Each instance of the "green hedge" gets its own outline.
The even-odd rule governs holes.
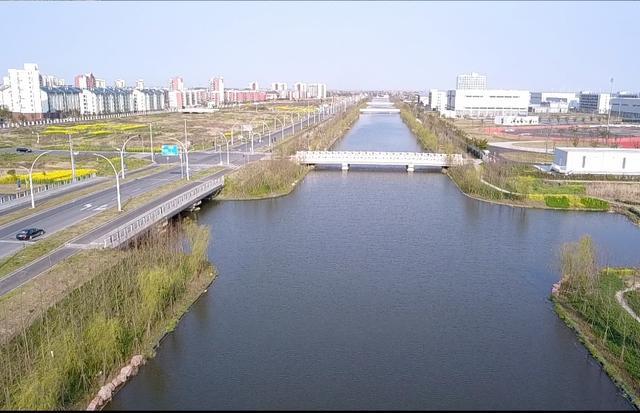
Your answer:
[[[548,207],[559,208],[569,208],[570,206],[570,200],[565,196],[546,196],[544,197],[545,203]]]
[[[588,197],[583,197],[579,199],[581,203],[585,208],[591,209],[602,210],[608,210],[609,208],[609,203],[606,201],[600,199]]]

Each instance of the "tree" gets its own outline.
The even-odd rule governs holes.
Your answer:
[[[572,128],[571,126],[572,140],[572,145],[575,147],[577,147],[579,143],[579,140],[578,131],[577,127],[573,126]]]
[[[6,122],[11,120],[12,116],[12,112],[5,106],[0,106],[0,120]]]

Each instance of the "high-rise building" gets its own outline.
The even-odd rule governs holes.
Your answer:
[[[16,115],[24,118],[27,120],[38,120],[43,118],[43,113],[48,112],[47,102],[41,95],[41,82],[39,69],[37,64],[24,64],[24,69],[9,69],[9,91],[8,95],[10,104],[2,103],[6,106]]]
[[[95,76],[91,73],[87,73],[89,74],[84,74],[78,75],[75,77],[74,82],[75,86],[82,89],[92,89],[96,87],[96,81]]]
[[[325,99],[326,97],[326,85],[321,83],[311,83],[307,85],[307,97],[311,99]]]
[[[210,101],[215,105],[222,105],[225,101],[225,93],[224,82],[223,77],[219,77],[211,78],[209,85]]]
[[[144,89],[144,80],[142,79],[140,79],[136,81],[136,84],[135,89],[140,90]]]
[[[282,82],[273,82],[275,83],[271,83],[271,90],[277,91],[279,92],[285,90],[287,90],[287,84]]]
[[[97,88],[106,88],[107,86],[106,80],[102,79],[95,79],[95,84]]]
[[[486,76],[473,72],[469,74],[461,74],[457,76],[456,83],[456,89],[486,89],[487,85]]]
[[[307,99],[307,84],[305,83],[298,82],[294,84],[293,99],[297,100],[306,99]]]
[[[125,88],[126,86],[126,85],[125,81],[121,79],[116,79],[118,80],[115,80],[114,84],[116,88]]]
[[[183,78],[178,76],[171,79],[170,80],[170,85],[169,87],[170,91],[184,91],[184,85]]]
[[[254,90],[258,90],[259,88],[258,82],[256,81],[254,81],[249,84],[249,89]]]

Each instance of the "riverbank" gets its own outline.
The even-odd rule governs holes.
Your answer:
[[[484,164],[477,167],[470,166],[456,167],[449,168],[446,173],[462,193],[476,200],[514,207],[572,211],[605,212],[618,213],[625,216],[636,225],[640,225],[640,213],[635,206],[612,200],[606,200],[589,195],[589,191],[584,185],[576,184],[545,182],[539,177],[531,175],[527,176],[514,173],[508,171],[509,166],[488,164]],[[497,180],[499,185],[491,184]],[[522,168],[522,166],[512,166],[511,167]]]
[[[93,273],[85,282],[53,303],[41,298],[42,303],[33,319],[24,319],[21,328],[14,329],[0,348],[0,360],[3,367],[0,373],[0,409],[83,409],[102,385],[111,381],[120,371],[120,367],[136,354],[153,357],[155,349],[166,333],[173,330],[182,316],[214,279],[216,272],[207,259],[208,229],[187,221],[179,228],[170,227],[139,242],[136,247],[123,251],[86,251],[81,260],[90,263]],[[12,305],[20,305],[20,297],[13,296],[0,302],[3,315],[7,317]],[[77,271],[77,265],[60,265],[53,268],[55,273]]]
[[[563,245],[561,259],[562,280],[553,287],[551,297],[557,314],[577,335],[579,339],[617,385],[637,407],[640,407],[640,324],[619,302],[616,295],[635,281],[640,272],[636,269],[626,268],[597,268],[595,247],[589,237],[583,237],[580,241]]]
[[[359,117],[359,109],[365,105],[361,104],[351,108],[346,112],[313,127],[302,131],[278,144],[272,151],[276,158],[269,160],[261,160],[247,165],[227,176],[225,180],[225,185],[222,192],[216,199],[225,201],[250,200],[255,200],[279,197],[290,194],[312,168],[300,165],[289,159],[297,150],[327,150],[348,132]]]

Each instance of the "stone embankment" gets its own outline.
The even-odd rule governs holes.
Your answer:
[[[134,376],[138,373],[139,369],[145,362],[143,355],[136,355],[131,358],[129,363],[121,369],[119,374],[110,382],[101,387],[96,396],[89,404],[86,410],[93,411],[99,410],[107,403],[111,400],[116,390],[124,384],[130,378]]]

